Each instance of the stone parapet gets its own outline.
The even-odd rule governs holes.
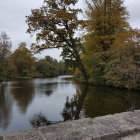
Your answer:
[[[139,134],[140,130],[140,110],[136,110],[132,112],[127,112],[118,114],[110,115],[94,118],[87,118],[79,120],[70,121],[52,125],[35,129],[24,131],[17,132],[0,136],[0,140],[126,140],[126,138],[130,137],[134,138],[133,135],[140,140]]]

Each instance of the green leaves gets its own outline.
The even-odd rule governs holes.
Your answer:
[[[65,65],[63,61],[58,62],[58,61],[54,59],[49,56],[44,57],[46,58],[37,61],[36,64],[36,69],[39,74],[39,76],[44,77],[42,78],[49,77],[55,77],[55,76],[67,74],[67,70]]]

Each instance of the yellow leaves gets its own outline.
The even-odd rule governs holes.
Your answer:
[[[93,4],[88,10],[87,15],[89,20],[86,21],[87,33],[84,37],[84,42],[83,44],[85,48],[85,52],[82,56],[84,60],[87,69],[93,82],[100,84],[102,83],[111,85],[129,88],[135,88],[140,87],[139,83],[140,76],[140,52],[140,38],[140,30],[136,29],[131,29],[127,20],[128,14],[122,0],[113,0],[110,6],[109,3],[110,1],[105,0],[101,1],[107,3],[102,3],[98,0],[92,0]],[[139,61],[135,61],[136,58]],[[139,78],[135,78],[135,76],[139,77]]]
[[[65,33],[63,29],[56,29],[56,33],[58,34],[62,34]]]
[[[71,13],[65,10],[60,10],[55,12],[56,17],[60,19],[62,21],[75,20],[76,19],[76,15],[73,13]]]
[[[52,32],[49,30],[46,30],[42,31],[42,32],[37,34],[37,40],[43,40],[46,36],[50,34]]]
[[[9,69],[12,74],[16,74],[22,76],[30,76],[30,74],[32,74],[34,72],[35,68],[35,59],[31,53],[31,51],[26,48],[26,44],[27,43],[24,42],[20,43],[18,49],[15,50],[14,53],[10,56],[9,61]],[[26,74],[28,75],[24,75],[25,70],[26,71],[28,72]]]
[[[44,36],[52,32],[50,31],[52,30],[46,30],[43,32]]]

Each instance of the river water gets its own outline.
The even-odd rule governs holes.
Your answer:
[[[55,78],[37,79],[30,79],[5,82],[0,88],[0,135],[11,132],[22,130],[29,129],[33,127],[33,120],[39,116],[43,116],[51,122],[55,122],[71,120],[89,117],[93,118],[94,117],[123,112],[132,110],[136,109],[140,109],[140,93],[137,91],[130,91],[123,89],[119,89],[103,87],[89,86],[87,87],[83,85],[78,84],[71,80],[71,76],[60,76]]]

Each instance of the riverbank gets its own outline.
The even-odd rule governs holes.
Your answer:
[[[88,81],[88,83],[87,83],[83,80],[73,77],[74,81],[79,84],[84,84],[82,85],[90,86],[103,87],[115,89],[119,89],[131,91],[140,91],[140,88],[129,88],[118,86],[111,85],[103,84],[98,84],[100,83],[97,84],[93,82]]]
[[[80,120],[70,121],[62,123],[44,127],[41,127],[37,129],[34,129],[26,131],[22,131],[14,133],[4,135],[0,137],[0,140],[57,140],[101,140],[99,139],[108,140],[124,140],[127,138],[134,138],[134,137],[138,138],[139,136],[140,135],[136,135],[140,132],[140,110],[136,110],[132,112],[128,112],[117,114],[104,116],[102,117],[98,117],[93,119],[89,118],[82,119]]]

